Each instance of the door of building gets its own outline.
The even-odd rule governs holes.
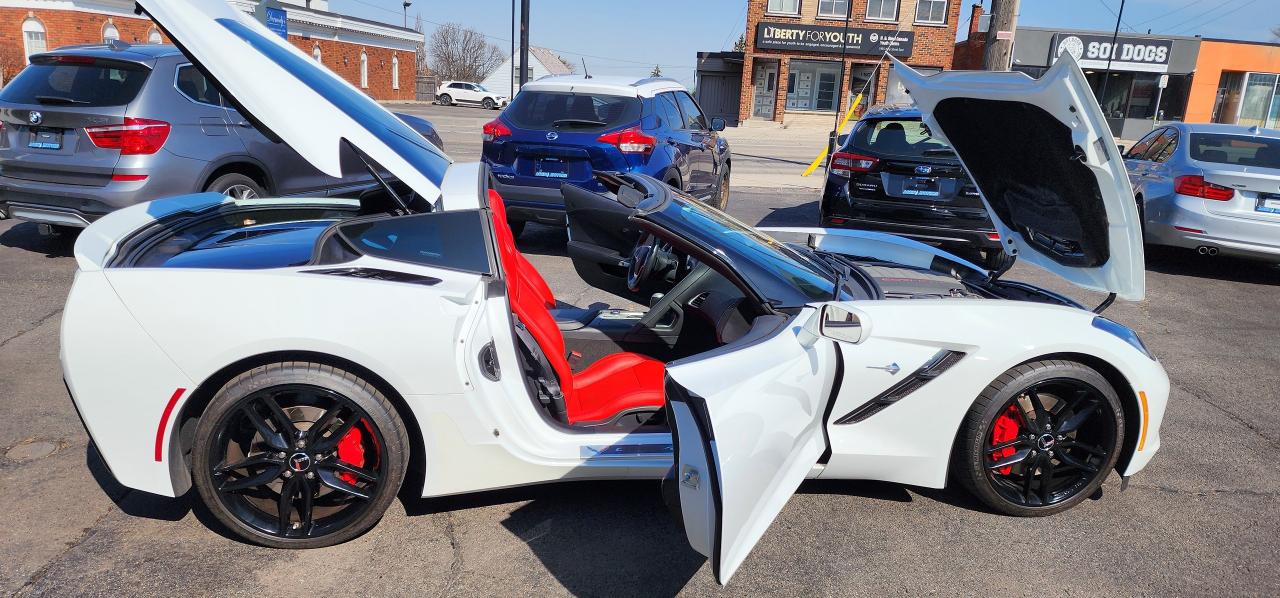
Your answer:
[[[778,63],[768,62],[770,63],[757,63],[754,67],[753,88],[754,86],[752,117],[765,120],[772,120],[774,116],[777,89],[778,69]]]

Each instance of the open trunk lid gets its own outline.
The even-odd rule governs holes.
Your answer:
[[[895,68],[935,136],[940,136],[954,149],[979,190],[1008,251],[1083,288],[1112,293],[1126,300],[1141,300],[1145,294],[1145,273],[1141,226],[1123,161],[1085,77],[1069,56],[1060,60],[1038,80],[1018,72],[946,72],[926,77],[895,60]]]

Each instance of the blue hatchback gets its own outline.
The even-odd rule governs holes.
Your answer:
[[[605,190],[592,176],[595,171],[620,171],[647,174],[723,210],[727,202],[731,161],[728,145],[719,133],[724,127],[723,118],[707,118],[685,88],[676,81],[664,78],[632,79],[570,75],[543,78],[526,85],[498,118],[483,127],[483,161],[489,164],[496,180],[495,187],[507,203],[511,227],[518,235],[527,220],[564,226],[564,206],[559,187],[567,182],[596,192]]]

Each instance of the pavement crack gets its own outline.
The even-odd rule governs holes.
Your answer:
[[[1255,424],[1213,401],[1207,391],[1200,390],[1192,385],[1178,381],[1177,385],[1194,397],[1199,399],[1220,412],[1229,419],[1245,427],[1274,448],[1280,449],[1280,439],[1272,438]]]
[[[1233,488],[1198,490],[1190,490],[1164,485],[1131,483],[1128,488],[1155,491],[1165,493],[1189,496],[1199,496],[1203,497],[1220,495],[1246,496],[1272,499],[1280,497],[1280,493],[1259,491],[1241,488]]]
[[[37,570],[29,577],[22,587],[15,592],[13,596],[29,596],[37,584],[43,580],[57,564],[71,552],[93,537],[101,523],[117,509],[113,505],[84,529],[79,537],[67,543],[66,547]]]
[[[38,319],[28,327],[21,330],[9,337],[0,341],[0,348],[2,348],[11,342],[37,329],[45,323],[62,312],[63,308],[59,308]]]
[[[461,544],[458,537],[453,512],[444,512],[445,520],[445,536],[449,541],[452,552],[452,560],[450,564],[448,577],[444,586],[438,596],[451,596],[453,586],[460,579],[463,569],[463,560]]]

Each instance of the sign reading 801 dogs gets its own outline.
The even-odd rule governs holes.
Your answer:
[[[755,44],[756,50],[789,50],[794,51],[841,52],[842,42],[847,48],[847,53],[880,55],[885,52],[898,57],[909,57],[912,51],[914,38],[913,32],[866,29],[847,29],[847,35],[844,27],[795,24],[758,23]]]
[[[1155,72],[1162,73],[1168,71],[1173,40],[1123,37],[1118,37],[1113,45],[1111,36],[1098,35],[1057,33],[1053,39],[1051,49],[1051,63],[1064,54],[1070,54],[1082,68],[1106,69],[1110,60],[1112,70],[1129,71]]]

